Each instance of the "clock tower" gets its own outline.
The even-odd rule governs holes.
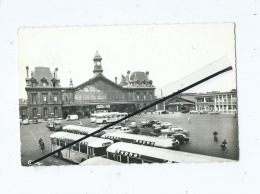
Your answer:
[[[95,76],[97,75],[101,75],[103,74],[103,70],[101,65],[101,61],[102,59],[99,53],[98,52],[97,50],[96,53],[93,59],[94,63],[94,68],[93,72]]]

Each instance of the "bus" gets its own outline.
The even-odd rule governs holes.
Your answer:
[[[111,133],[107,133],[101,136],[101,138],[113,140],[114,143],[119,142],[125,142],[134,144],[138,144],[146,146],[157,147],[168,149],[180,150],[180,144],[178,140],[169,138],[162,137],[158,137],[142,135],[125,133],[109,132]]]
[[[75,125],[67,125],[63,127],[62,130],[63,132],[74,133],[74,134],[87,135],[94,132],[100,128],[94,128],[86,127]],[[100,131],[100,132],[94,135],[95,136],[99,137],[106,133],[105,131]]]
[[[90,137],[86,139],[85,139],[78,143],[55,154],[57,157],[76,163],[80,163],[90,158],[92,158],[96,156],[106,156],[106,151],[107,147],[114,143],[113,142],[113,141],[96,137]],[[51,143],[51,152],[52,152],[61,148],[72,142],[84,137],[84,135],[70,133],[64,132],[56,132],[50,135]]]
[[[123,164],[121,163],[116,161],[101,157],[95,157],[88,159],[78,165],[84,165],[82,166],[87,165],[114,165]]]
[[[203,155],[190,153],[171,150],[153,147],[144,146],[122,142],[118,142],[113,144],[107,148],[107,159],[113,160],[122,163],[129,163],[127,164],[136,163],[199,163],[220,162],[233,162],[233,160]]]
[[[128,113],[119,113],[121,112],[117,113],[117,120],[124,118],[124,117],[128,116]],[[124,121],[128,121],[128,119],[127,119]]]
[[[109,113],[105,113],[99,114],[96,118],[95,123],[98,124],[110,123],[114,122],[118,120],[117,116],[118,112],[107,112]]]

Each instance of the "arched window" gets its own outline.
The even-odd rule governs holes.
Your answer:
[[[37,117],[37,111],[38,113],[37,108],[33,108],[32,113],[33,113],[33,117]]]
[[[58,116],[58,108],[56,106],[54,109],[54,115],[55,117]]]
[[[44,117],[48,117],[48,110],[49,109],[45,108],[43,110],[43,115]]]

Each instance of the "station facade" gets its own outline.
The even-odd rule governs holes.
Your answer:
[[[25,89],[27,93],[27,106],[20,107],[24,117],[31,119],[36,118],[44,119],[51,118],[65,118],[70,114],[76,114],[80,117],[88,116],[92,113],[101,112],[124,112],[131,113],[149,104],[155,100],[154,92],[155,88],[152,81],[149,78],[149,72],[133,72],[127,71],[127,75],[122,75],[121,83],[117,83],[117,76],[113,82],[104,76],[101,61],[102,63],[102,58],[97,51],[93,59],[94,63],[93,77],[87,81],[75,87],[73,85],[72,78],[70,81],[69,87],[61,87],[59,78],[58,77],[58,67],[52,74],[49,67],[36,67],[34,72],[32,71],[29,77],[29,66],[26,67],[26,85]]]

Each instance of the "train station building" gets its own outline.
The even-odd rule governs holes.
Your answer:
[[[124,112],[131,113],[149,104],[155,100],[154,92],[155,88],[152,81],[149,77],[149,72],[136,71],[134,72],[127,71],[126,75],[122,75],[121,80],[118,84],[117,77],[112,81],[104,76],[101,61],[102,63],[102,58],[97,51],[92,62],[94,62],[93,77],[78,86],[74,86],[71,78],[69,87],[62,87],[60,84],[60,80],[58,77],[58,68],[55,68],[53,74],[49,67],[36,67],[29,76],[29,66],[26,67],[26,85],[25,89],[27,93],[27,106],[20,107],[23,117],[31,119],[36,118],[44,119],[51,118],[65,118],[70,114],[76,114],[80,117],[88,116],[92,113],[101,112]]]

